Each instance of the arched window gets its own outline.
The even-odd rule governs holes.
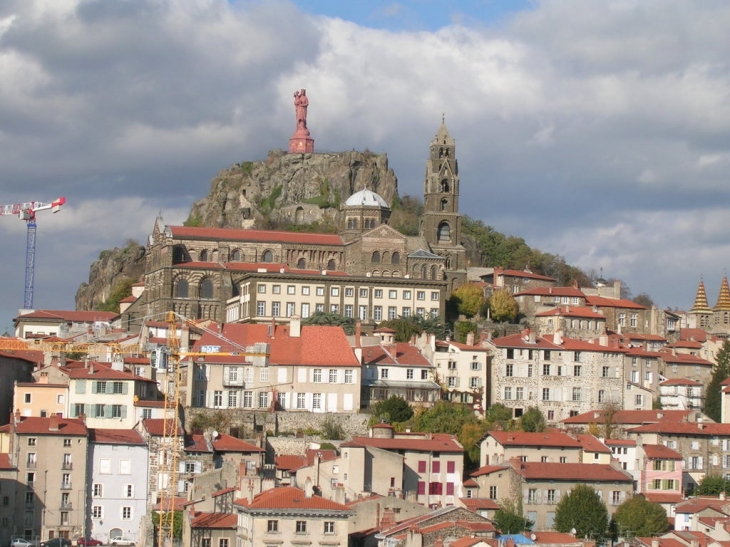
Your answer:
[[[382,274],[382,277],[390,277],[390,271],[388,270],[383,270]]]
[[[443,241],[447,242],[451,240],[450,229],[450,225],[444,221],[439,224],[438,229],[437,235],[438,241]]]
[[[262,255],[261,261],[264,262],[273,262],[273,254],[271,250],[266,250]]]
[[[428,279],[428,269],[426,265],[423,265],[422,267],[421,278],[424,279]]]
[[[380,254],[378,251],[374,251],[372,254],[371,261],[373,263],[380,263]]]
[[[436,267],[435,265],[431,267],[431,272],[430,279],[434,279],[434,280],[438,279],[438,272],[437,265]]]
[[[203,262],[207,262],[208,260],[208,251],[206,250],[202,250],[200,253],[200,261]]]
[[[357,229],[358,227],[358,220],[354,218],[350,218],[349,220],[348,218],[348,229]]]
[[[391,259],[391,263],[394,264],[400,264],[400,256],[398,252],[394,252]]]
[[[305,258],[300,258],[297,263],[297,268],[301,269],[305,269],[306,267],[306,262]]]
[[[327,264],[327,270],[332,271],[336,269],[336,262],[334,259],[330,259]]]
[[[388,251],[384,251],[382,254],[381,258],[381,262],[384,264],[390,263],[389,262],[390,254]]]
[[[449,192],[449,182],[447,179],[443,179],[440,184],[441,192]]]
[[[201,282],[200,287],[200,299],[213,299],[214,295],[213,294],[214,290],[213,289],[213,283],[212,279],[208,278],[204,278]]]
[[[442,199],[441,202],[441,211],[446,211],[448,208],[448,200],[446,199]]]
[[[231,260],[234,261],[241,261],[241,251],[237,249],[235,250],[234,250],[231,256]]]
[[[187,298],[189,293],[189,288],[188,281],[184,279],[179,279],[176,285],[175,297],[180,298]]]

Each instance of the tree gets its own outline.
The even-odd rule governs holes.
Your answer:
[[[119,305],[120,301],[132,295],[132,287],[136,282],[134,278],[124,277],[115,284],[114,288],[108,298],[103,302],[98,304],[96,308],[100,311],[109,311],[118,313],[120,309]]]
[[[183,523],[183,511],[174,511],[173,520],[173,537],[177,539],[182,539]],[[157,537],[156,537],[159,532],[160,518],[160,512],[154,511],[152,514],[152,520],[154,529],[155,539],[154,541],[157,545]]]
[[[642,293],[633,298],[633,302],[640,305],[646,307],[644,308],[651,309],[655,303],[648,293]]]
[[[382,421],[389,423],[401,423],[410,420],[414,414],[413,408],[409,404],[403,397],[393,395],[386,399],[378,402],[373,405],[371,412],[373,416],[374,423],[378,423]]]
[[[494,526],[498,529],[501,534],[517,534],[527,530],[530,530],[534,523],[522,515],[521,507],[509,499],[500,501],[500,509],[495,512],[493,519]]]
[[[712,378],[707,386],[705,397],[705,405],[704,410],[705,414],[718,423],[721,422],[721,400],[722,396],[721,391],[722,387],[721,383],[730,376],[730,340],[725,340],[721,348],[716,355]]]
[[[336,326],[342,327],[346,335],[353,335],[355,332],[355,320],[352,318],[347,318],[339,314],[323,312],[318,311],[302,321],[302,325]]]
[[[722,475],[712,474],[708,474],[700,481],[695,494],[709,496],[717,496],[721,493],[727,491],[730,485],[726,479]]]
[[[600,540],[605,536],[608,530],[608,513],[606,507],[595,490],[589,486],[581,484],[575,487],[565,496],[561,499],[556,508],[554,526],[556,531],[567,533],[574,529],[576,530],[576,537]]]
[[[457,341],[461,343],[466,343],[467,336],[470,332],[476,335],[478,331],[476,324],[470,321],[459,321],[455,327],[455,336]]]
[[[507,322],[514,321],[518,315],[519,309],[517,302],[511,293],[506,290],[498,290],[493,293],[489,300],[489,306],[491,318],[497,322]]]
[[[525,411],[520,419],[520,430],[527,432],[541,432],[546,430],[546,422],[543,413],[536,407],[530,407]]]
[[[647,537],[660,535],[668,529],[667,513],[662,506],[648,500],[642,496],[638,495],[622,503],[617,509],[613,517],[616,530],[619,536],[624,538],[635,537]]]
[[[483,289],[479,286],[473,283],[469,283],[459,287],[452,293],[451,298],[455,307],[459,314],[463,315],[468,318],[470,318],[478,314],[481,309],[484,302],[484,296]]]

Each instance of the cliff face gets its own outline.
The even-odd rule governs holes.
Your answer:
[[[213,179],[207,196],[193,204],[187,224],[212,227],[296,229],[295,225],[307,225],[322,231],[336,231],[339,220],[339,205],[353,193],[365,187],[375,191],[391,204],[397,195],[397,180],[393,171],[388,166],[387,155],[353,151],[338,153],[291,155],[281,150],[271,151],[265,161],[238,164],[223,170]],[[144,275],[145,259],[145,247],[131,242],[126,247],[103,251],[98,260],[91,265],[88,282],[82,283],[77,292],[75,301],[77,310],[91,310],[107,299],[118,282],[125,278],[139,279]]]
[[[82,283],[76,293],[75,302],[77,310],[93,310],[101,303],[108,299],[112,291],[119,282],[126,278],[140,280],[144,274],[146,249],[137,243],[131,241],[123,248],[117,247],[111,250],[102,251],[99,258],[90,267],[89,278],[88,282]]]
[[[397,194],[397,180],[393,171],[388,166],[387,156],[355,151],[336,153],[298,155],[279,150],[270,152],[266,161],[239,164],[222,171],[213,179],[208,196],[194,203],[188,223],[206,226],[240,228],[283,228],[288,225],[325,224],[333,230],[337,225],[340,205],[353,193],[366,187],[380,194],[390,204]]]

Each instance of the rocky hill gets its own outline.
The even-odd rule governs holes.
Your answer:
[[[211,182],[209,195],[193,204],[186,225],[240,228],[273,228],[294,230],[335,231],[338,224],[339,205],[354,192],[366,187],[378,193],[390,204],[398,200],[397,180],[393,170],[388,167],[387,155],[353,151],[334,153],[291,155],[281,150],[269,152],[267,160],[237,164],[221,171]],[[118,285],[130,278],[137,280],[144,274],[145,247],[129,241],[125,247],[102,251],[98,260],[91,265],[88,282],[82,283],[76,294],[76,309],[88,310],[97,308],[107,300]]]

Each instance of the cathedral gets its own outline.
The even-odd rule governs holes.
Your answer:
[[[337,234],[309,233],[246,229],[170,226],[158,218],[148,239],[143,294],[124,314],[128,322],[173,311],[191,319],[209,319],[221,322],[255,322],[286,321],[293,316],[305,318],[319,310],[359,319],[367,326],[400,316],[419,315],[444,319],[446,300],[452,291],[466,281],[466,252],[461,242],[462,217],[459,212],[459,180],[455,143],[443,120],[430,146],[424,183],[424,209],[417,236],[405,236],[388,224],[391,208],[381,196],[365,187],[353,194],[340,206],[340,226]]]
[[[699,283],[693,306],[687,315],[687,327],[701,329],[712,334],[725,335],[730,334],[730,286],[728,282],[727,276],[723,276],[719,291],[718,298],[714,307],[710,307],[707,296],[703,279]]]

